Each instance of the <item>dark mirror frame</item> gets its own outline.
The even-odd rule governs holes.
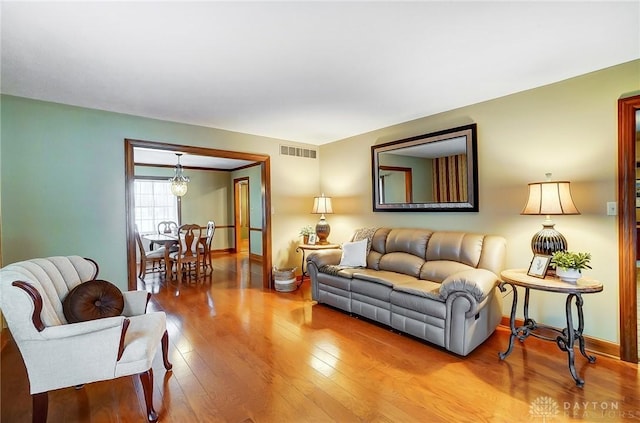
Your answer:
[[[475,212],[479,211],[478,197],[477,135],[477,125],[476,123],[454,128],[376,145],[371,147],[372,165],[372,178],[373,212],[388,211],[450,212]],[[383,153],[411,147],[424,146],[434,143],[444,142],[461,137],[465,137],[466,153],[466,165],[467,201],[461,202],[419,202],[387,203],[381,202],[380,181],[381,174],[379,155]],[[408,193],[406,198],[411,198]],[[406,189],[410,192],[410,186]]]

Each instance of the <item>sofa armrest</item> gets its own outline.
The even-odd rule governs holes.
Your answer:
[[[452,293],[463,291],[468,292],[476,301],[481,302],[489,295],[498,283],[499,279],[493,272],[483,269],[470,269],[448,276],[441,284],[439,292],[442,298],[446,300]]]
[[[102,332],[107,333],[108,329],[118,328],[118,334],[126,317],[122,316],[110,317],[80,322],[48,327],[43,330],[40,334],[43,339],[49,340],[71,338],[86,335],[93,333],[98,333]],[[115,340],[119,340],[119,335]]]
[[[148,302],[151,296],[151,294],[146,291],[123,291],[124,307],[122,315],[128,317],[140,315],[145,314]]]
[[[307,263],[312,263],[318,268],[327,265],[339,265],[342,255],[342,250],[338,249],[326,249],[324,250],[320,250],[314,251],[309,254],[306,259]]]

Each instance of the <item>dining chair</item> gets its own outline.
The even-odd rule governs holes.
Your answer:
[[[157,228],[158,234],[171,235],[176,235],[178,232],[178,224],[173,221],[162,221],[158,223]],[[171,252],[177,251],[177,245],[173,245],[169,247]],[[150,248],[153,249],[153,244]]]
[[[175,263],[175,271],[179,285],[182,283],[182,278],[184,273],[190,276],[192,268],[195,270],[195,276],[197,281],[200,276],[200,263],[201,253],[199,247],[202,234],[202,228],[196,224],[186,224],[179,227],[178,232],[179,239],[178,246],[178,251],[169,254],[172,267]]]
[[[204,272],[209,267],[212,271],[211,250],[211,246],[216,227],[214,221],[210,220],[207,224],[206,231],[206,238],[203,245],[199,246],[202,256],[202,266]]]
[[[134,230],[136,242],[138,246],[140,258],[140,266],[138,274],[138,277],[143,280],[147,272],[153,273],[154,272],[161,272],[167,264],[165,262],[165,246],[149,251],[145,251],[144,245],[137,227],[135,224],[135,230]]]
[[[176,222],[172,221],[162,221],[158,223],[157,228],[159,234],[177,234],[178,230],[178,226]]]

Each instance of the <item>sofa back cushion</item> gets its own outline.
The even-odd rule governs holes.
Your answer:
[[[394,229],[382,228],[377,230],[372,240],[371,250],[367,262],[367,267],[377,270],[383,270],[406,274],[418,278],[420,273],[420,270],[423,264],[428,242],[433,232],[426,229]]]
[[[426,261],[445,260],[454,261],[462,263],[472,267],[477,267],[482,252],[484,235],[474,234],[459,232],[443,232],[434,232],[429,243],[426,255]]]
[[[421,269],[425,263],[423,259],[414,255],[403,252],[391,252],[382,256],[379,262],[379,270],[391,271],[408,275],[418,278],[420,274]]]
[[[433,232],[425,229],[392,229],[387,236],[385,247],[385,253],[402,252],[414,255],[422,259],[425,258],[428,244]]]
[[[440,283],[449,276],[456,273],[466,270],[473,269],[473,267],[466,264],[455,261],[443,260],[426,261],[420,270],[419,279],[431,281]]]

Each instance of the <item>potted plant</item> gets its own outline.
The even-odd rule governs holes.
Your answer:
[[[315,230],[312,226],[308,225],[303,227],[300,230],[299,235],[303,237],[303,244],[307,244],[309,235],[314,234]]]
[[[556,267],[556,275],[559,276],[561,280],[571,283],[575,283],[581,276],[581,269],[591,269],[589,263],[591,259],[591,253],[579,253],[567,251],[558,251],[553,253],[551,263]]]

